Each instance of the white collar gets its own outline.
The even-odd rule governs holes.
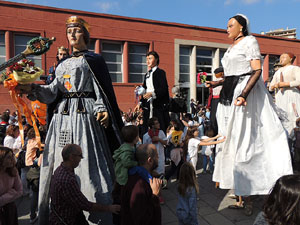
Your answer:
[[[155,72],[155,71],[158,67],[159,66],[154,66],[156,67],[151,68],[151,73]]]

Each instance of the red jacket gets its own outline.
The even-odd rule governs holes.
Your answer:
[[[129,176],[128,181],[124,188],[122,192],[121,207],[121,225],[161,225],[161,210],[158,196],[153,195],[152,190],[149,183],[148,183],[142,178],[138,174],[134,174],[136,175]]]

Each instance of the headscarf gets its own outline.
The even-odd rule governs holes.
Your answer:
[[[246,36],[250,35],[251,34],[250,30],[250,26],[248,18],[244,15],[242,14],[238,14],[236,15],[232,17],[230,17],[236,19],[241,26],[243,26],[242,31],[243,35]]]

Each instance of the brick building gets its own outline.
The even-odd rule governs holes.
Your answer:
[[[208,79],[213,79],[212,71],[220,65],[220,59],[231,42],[227,37],[226,30],[150,20],[95,13],[34,5],[15,3],[0,0],[0,64],[24,50],[27,41],[35,36],[56,37],[56,41],[48,53],[38,57],[33,57],[34,62],[46,71],[54,64],[57,47],[62,45],[67,46],[67,41],[65,31],[65,20],[72,15],[76,15],[85,19],[90,25],[91,29],[90,33],[91,41],[89,45],[89,49],[103,55],[108,65],[119,105],[122,110],[127,110],[135,105],[134,88],[143,81],[143,75],[147,71],[146,62],[146,53],[150,50],[156,50],[160,55],[160,67],[166,71],[170,92],[173,85],[178,85],[188,94],[188,98],[194,98],[204,104],[207,97],[207,90],[196,84],[196,72],[198,68],[208,73]],[[265,80],[272,74],[273,64],[280,54],[284,52],[293,52],[297,57],[295,61],[296,66],[300,64],[300,40],[265,36],[266,35],[254,34],[258,40],[264,60],[263,67],[263,76]],[[7,108],[13,109],[7,90],[0,84],[0,112]],[[224,17],[224,25],[228,21]]]

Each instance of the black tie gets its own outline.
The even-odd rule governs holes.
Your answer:
[[[151,69],[147,72],[146,79],[149,78],[152,71],[152,69]]]

